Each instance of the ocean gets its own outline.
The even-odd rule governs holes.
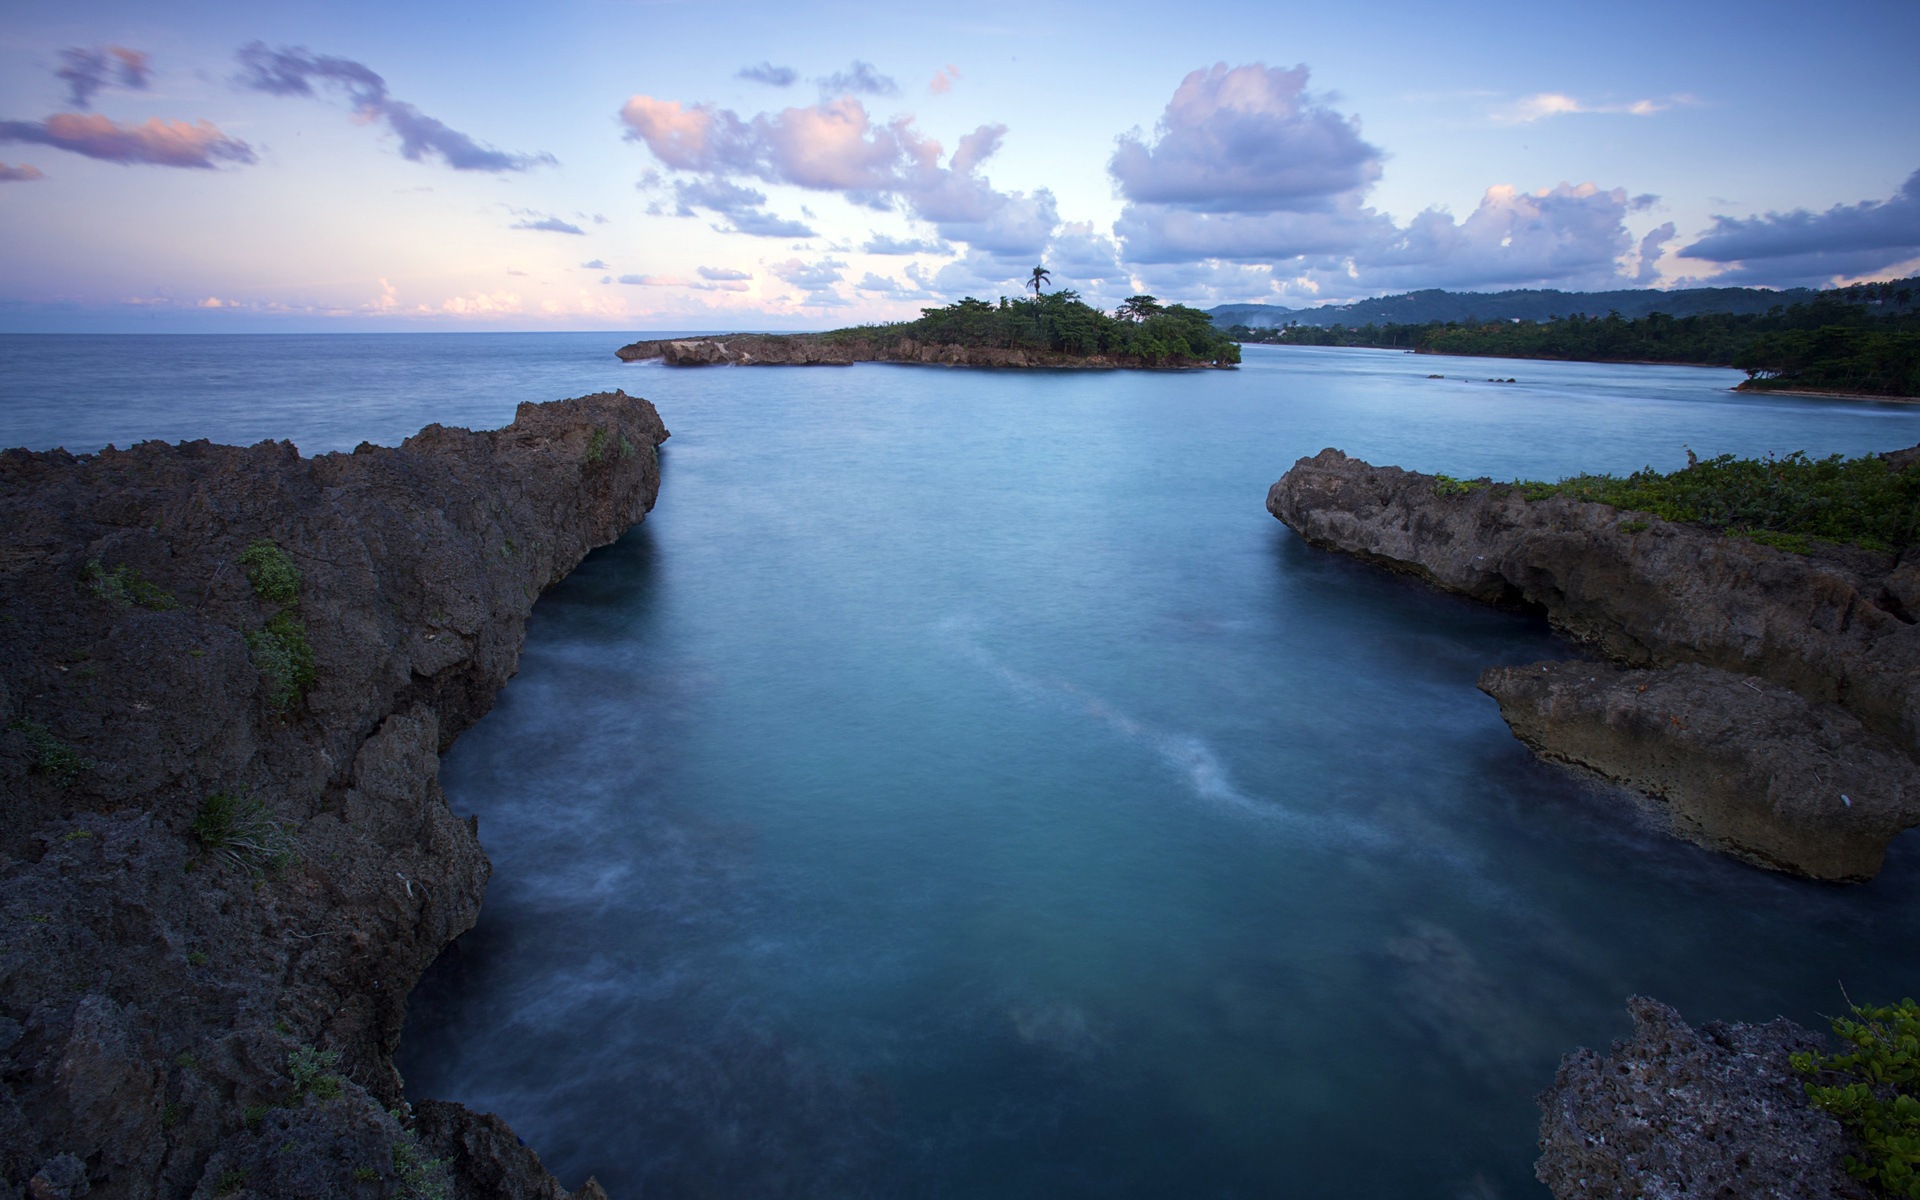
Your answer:
[[[410,1092],[500,1113],[570,1187],[592,1175],[623,1197],[1534,1197],[1535,1103],[1563,1053],[1625,1035],[1631,993],[1671,1002],[1690,1020],[1820,1020],[1846,1001],[1911,995],[1920,940],[1920,839],[1905,835],[1872,885],[1820,886],[1757,870],[1670,838],[1632,798],[1532,759],[1473,684],[1483,666],[1580,654],[1536,618],[1487,608],[1304,544],[1264,511],[1265,490],[1296,459],[1330,445],[1378,463],[1496,479],[1681,466],[1687,453],[1861,453],[1920,443],[1920,406],[1731,393],[1737,371],[1445,358],[1366,350],[1251,347],[1237,372],[1021,373],[910,367],[674,369],[615,361],[618,334],[0,338],[0,444],[82,451],[149,438],[290,439],[309,454],[400,439],[427,423],[497,426],[521,403],[618,388],[654,400],[670,430],[657,511],[539,601],[519,674],[443,763],[449,801],[478,824],[496,871],[478,926],[440,960],[416,994],[398,1060]]]

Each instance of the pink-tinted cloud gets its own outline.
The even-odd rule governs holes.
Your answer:
[[[249,164],[257,159],[248,143],[229,137],[208,121],[186,122],[153,118],[140,125],[120,124],[102,115],[65,113],[39,121],[0,121],[0,142],[42,144],[108,162],[209,169],[221,161]]]
[[[16,167],[0,161],[0,182],[22,182],[39,180],[45,178],[44,173],[31,164],[23,163]]]
[[[711,183],[675,185],[703,189],[728,178],[745,177],[841,194],[854,203],[884,210],[901,200],[914,215],[935,224],[943,236],[1010,253],[1037,253],[1058,220],[1053,196],[1044,188],[1031,193],[997,191],[979,170],[1005,134],[1004,126],[983,126],[963,138],[946,166],[941,166],[942,145],[917,133],[909,116],[878,124],[852,95],[746,118],[711,104],[688,105],[636,94],[620,112],[630,139],[643,143],[668,168],[709,176]]]
[[[958,68],[950,64],[935,72],[929,84],[929,91],[933,94],[939,95],[949,93],[960,77]]]

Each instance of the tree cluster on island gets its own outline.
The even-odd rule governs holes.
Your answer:
[[[1567,316],[1540,322],[1517,320],[1315,327],[1293,324],[1273,329],[1230,328],[1227,333],[1243,343],[1394,348],[1444,354],[1593,361],[1631,361],[1730,366],[1748,371],[1748,388],[1841,391],[1900,396],[1920,396],[1920,280],[1908,279],[1829,290],[1810,301],[1757,314],[1703,314],[1678,318],[1658,312],[1640,318]]]
[[[976,348],[1029,350],[1076,357],[1102,356],[1151,366],[1228,365],[1240,362],[1239,342],[1213,327],[1211,317],[1203,311],[1179,304],[1163,304],[1151,295],[1132,295],[1111,314],[1087,304],[1075,290],[1044,291],[1051,273],[1038,266],[1026,285],[1034,291],[1031,298],[1000,297],[996,304],[970,296],[941,307],[923,308],[918,320],[835,330],[821,337],[867,340],[909,338],[923,342]]]

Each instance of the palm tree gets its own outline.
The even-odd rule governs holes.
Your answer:
[[[1040,294],[1042,284],[1050,281],[1050,273],[1042,266],[1036,265],[1033,269],[1032,274],[1027,286],[1031,287],[1035,291],[1036,301]]]

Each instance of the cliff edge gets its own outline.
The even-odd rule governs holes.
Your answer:
[[[1420,575],[1438,586],[1486,601],[1532,608],[1612,663],[1545,663],[1488,670],[1480,680],[1518,737],[1544,756],[1584,766],[1666,802],[1677,833],[1759,864],[1820,879],[1862,881],[1877,873],[1891,837],[1920,821],[1920,554],[1896,556],[1831,546],[1800,555],[1686,524],[1559,496],[1535,500],[1508,484],[1463,485],[1392,467],[1376,467],[1331,449],[1298,461],[1269,491],[1268,509],[1310,542]]]
[[[435,1101],[410,1109],[391,1063],[410,989],[441,948],[473,924],[490,869],[473,824],[454,818],[437,783],[438,755],[485,712],[517,664],[527,616],[540,593],[647,514],[659,490],[658,446],[669,435],[650,403],[618,392],[520,407],[512,424],[491,433],[429,426],[400,446],[302,458],[291,444],[150,443],[90,455],[12,450],[0,456],[0,930],[0,1195],[35,1197],[563,1197],[567,1195],[498,1119]]]

